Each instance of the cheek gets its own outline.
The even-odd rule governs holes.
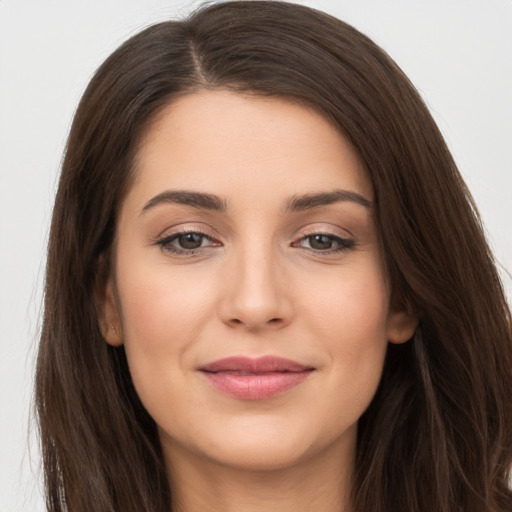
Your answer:
[[[389,299],[385,284],[377,265],[368,265],[357,269],[348,267],[329,279],[324,279],[322,289],[310,285],[310,299],[306,304],[308,311],[302,315],[308,322],[307,328],[315,337],[329,359],[330,373],[329,378],[334,389],[344,390],[341,395],[352,403],[339,403],[340,407],[353,406],[359,410],[358,414],[362,414],[373,397],[380,380],[387,347],[387,320]]]
[[[199,275],[190,276],[186,271],[174,271],[162,264],[145,268],[138,269],[132,264],[127,272],[123,272],[123,268],[120,264],[120,272],[123,276],[122,285],[118,287],[118,293],[121,298],[121,313],[123,324],[123,331],[128,345],[132,342],[142,345],[149,349],[158,349],[160,345],[171,346],[176,346],[176,341],[183,337],[184,333],[191,333],[201,325],[201,319],[209,308],[212,300],[211,284]]]
[[[305,298],[302,302],[309,311],[305,316],[309,318],[321,335],[321,339],[329,339],[338,338],[343,340],[350,346],[361,348],[372,345],[376,342],[386,338],[386,327],[389,304],[389,299],[384,280],[378,265],[374,264],[360,265],[356,268],[347,266],[342,269],[337,269],[328,276],[311,276],[308,282],[304,280],[300,294]]]
[[[121,261],[118,270],[123,278],[119,280],[118,292],[123,330],[124,344],[133,381],[139,395],[149,410],[164,388],[170,390],[175,388],[179,378],[186,370],[186,356],[187,352],[199,337],[207,319],[211,317],[213,295],[212,284],[202,279],[192,279],[185,270],[171,271],[170,267],[161,264],[139,268],[131,260],[125,268]]]

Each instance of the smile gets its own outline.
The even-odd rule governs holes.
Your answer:
[[[291,360],[272,356],[267,356],[255,359],[240,356],[227,358],[210,363],[200,368],[200,370],[209,382],[216,390],[233,397],[244,400],[262,400],[278,395],[298,385],[308,378],[315,369],[310,366],[306,366]]]

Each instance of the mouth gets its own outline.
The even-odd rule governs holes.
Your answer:
[[[215,361],[199,368],[214,389],[235,398],[245,400],[263,400],[280,394],[300,384],[309,377],[315,368],[287,359],[271,356],[266,356],[254,359],[242,356],[235,356]]]

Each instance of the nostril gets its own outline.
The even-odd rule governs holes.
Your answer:
[[[232,325],[242,325],[247,324],[248,327],[250,327],[250,322],[245,322],[242,320],[238,318],[233,318],[228,322]],[[263,322],[263,324],[270,325],[268,324],[276,325],[274,324],[279,324],[282,322],[282,318],[277,317],[269,319],[267,322]]]

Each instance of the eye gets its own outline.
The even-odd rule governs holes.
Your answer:
[[[197,233],[187,233],[178,236],[171,241],[174,242],[182,249],[191,250],[196,249],[202,246],[206,239],[206,237]]]
[[[166,251],[180,255],[192,255],[203,249],[213,246],[221,245],[219,243],[214,241],[211,237],[203,233],[192,231],[181,232],[166,236],[156,242],[159,245]]]
[[[319,233],[308,235],[303,237],[292,245],[311,250],[316,252],[333,253],[347,250],[355,246],[355,242],[352,240],[329,234]]]

